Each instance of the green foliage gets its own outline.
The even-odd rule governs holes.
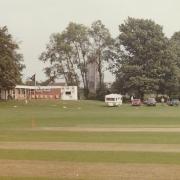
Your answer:
[[[69,23],[68,27],[61,33],[57,33],[52,35],[49,43],[46,48],[46,51],[41,54],[40,59],[41,60],[45,62],[50,62],[52,66],[45,68],[45,72],[46,74],[49,78],[54,80],[59,77],[63,77],[68,85],[75,85],[79,87],[80,86],[80,82],[81,80],[84,90],[84,96],[87,97],[88,93],[87,67],[89,52],[89,44],[88,33],[89,31],[87,27],[81,24],[71,23]]]
[[[174,61],[173,70],[171,71],[175,72],[175,77],[172,72],[170,74],[171,78],[169,82],[168,83],[170,84],[169,88],[169,92],[170,96],[180,96],[180,84],[179,86],[180,78],[180,70],[179,72],[180,66],[180,32],[177,32],[171,37],[170,42],[170,47],[171,53],[173,57]]]
[[[25,66],[22,64],[23,58],[22,60],[22,55],[17,52],[18,48],[19,48],[17,43],[13,41],[12,37],[8,32],[8,30],[6,26],[1,28],[0,29],[0,87],[6,89],[10,89],[16,85],[16,84],[21,82],[21,72]]]
[[[180,67],[180,30],[179,32],[175,32],[171,38],[170,40],[171,44],[171,46],[173,49],[174,56],[176,56],[176,58],[177,62],[176,60],[178,67]]]
[[[81,24],[77,24],[71,22],[64,31],[60,33],[52,34],[50,41],[45,50],[40,56],[40,60],[44,62],[50,62],[51,65],[45,68],[45,72],[48,78],[54,80],[59,77],[63,77],[68,85],[75,85],[79,87],[82,85],[84,89],[84,96],[88,99],[89,90],[89,86],[88,71],[87,67],[89,63],[96,63],[99,74],[100,84],[100,88],[103,83],[104,63],[105,61],[103,57],[104,50],[111,44],[112,40],[108,29],[103,25],[101,21],[97,21],[92,24],[91,28],[85,26]]]
[[[101,89],[97,91],[103,91],[104,81],[104,72],[106,69],[106,62],[108,58],[106,57],[107,55],[107,51],[111,48],[112,48],[114,40],[113,39],[109,31],[105,26],[100,20],[96,20],[98,21],[93,22],[90,30],[91,44],[91,54],[90,61],[92,61],[96,63],[99,76],[99,89]],[[99,96],[98,93],[97,96]]]
[[[125,92],[132,93],[139,97],[143,98],[145,93],[148,94],[155,93],[169,94],[179,89],[179,74],[180,70],[176,65],[176,61],[169,40],[165,36],[162,30],[162,27],[151,20],[138,19],[132,18],[128,18],[127,21],[119,26],[120,33],[119,37],[119,41],[117,43],[121,49],[119,47],[117,54],[120,54],[119,59],[115,60],[115,68],[116,81],[115,86],[120,88],[121,92]]]
[[[96,99],[103,101],[104,101],[105,95],[109,94],[110,93],[105,84],[103,83],[100,88],[97,89],[96,94]]]
[[[88,95],[88,100],[96,100],[96,95],[97,97],[96,93],[90,92]]]

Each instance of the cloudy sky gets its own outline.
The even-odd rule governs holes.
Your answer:
[[[50,35],[55,32],[62,32],[68,24],[71,21],[84,24],[90,26],[91,23],[96,20],[101,19],[114,37],[118,35],[118,26],[129,16],[131,17],[152,19],[157,23],[163,26],[165,34],[169,37],[175,32],[180,30],[180,0],[0,0],[0,26],[7,25],[10,33],[11,33],[16,41],[20,43],[21,53],[23,53],[26,66],[26,70],[24,72],[24,80],[36,72],[38,80],[44,80],[45,78],[43,71],[44,64],[37,59],[44,49],[49,40]],[[107,72],[105,79],[108,81],[113,78]]]

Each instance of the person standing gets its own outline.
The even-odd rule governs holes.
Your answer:
[[[164,105],[165,100],[163,99],[165,98],[161,97],[161,104]]]
[[[131,96],[131,102],[135,99],[133,98],[135,97]]]

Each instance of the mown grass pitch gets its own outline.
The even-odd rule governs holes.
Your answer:
[[[31,101],[26,104],[22,101],[0,102],[0,141],[3,146],[0,145],[0,179],[177,179],[180,175],[180,107],[171,107],[159,104],[157,107],[148,107],[144,106],[138,107],[133,107],[127,104],[117,107],[105,107],[104,102],[92,101],[45,101]],[[114,151],[101,147],[106,147],[106,143],[108,147],[116,147],[126,146],[126,151]],[[36,144],[37,141],[39,144],[37,149],[31,149],[29,144]],[[63,147],[63,142],[70,145],[71,149]],[[94,146],[95,142],[99,145],[88,150],[86,147]],[[22,143],[23,145],[20,150],[16,144]],[[56,151],[51,147],[52,142],[54,147],[57,144]],[[164,146],[167,150],[166,152],[162,149]],[[145,148],[148,144],[149,149]],[[139,148],[143,147],[144,151]],[[47,145],[47,149],[43,147]],[[73,144],[77,145],[74,148]]]
[[[180,127],[180,107],[175,107],[163,106],[159,105],[156,107],[148,107],[144,106],[140,107],[133,107],[129,105],[124,105],[120,107],[106,107],[103,102],[91,101],[81,101],[73,102],[63,101],[65,102],[57,101],[33,101],[28,103],[27,105],[23,102],[13,102],[5,103],[7,102],[0,103],[0,113],[1,117],[0,121],[1,125],[0,128],[28,128],[32,126],[32,120],[35,126],[40,127],[58,127],[67,126],[74,127],[81,126],[94,127],[101,126],[107,127],[128,126],[132,127],[139,126],[137,127],[144,126],[142,127],[149,126],[156,127],[158,126],[163,127],[167,126]]]

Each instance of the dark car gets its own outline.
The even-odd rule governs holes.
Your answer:
[[[140,106],[141,104],[141,100],[139,99],[133,99],[131,103],[133,107],[134,106]]]
[[[174,99],[167,101],[167,104],[170,106],[178,106],[180,102],[179,103],[179,99]]]
[[[148,98],[146,102],[147,105],[150,106],[156,106],[156,102],[155,98]]]

